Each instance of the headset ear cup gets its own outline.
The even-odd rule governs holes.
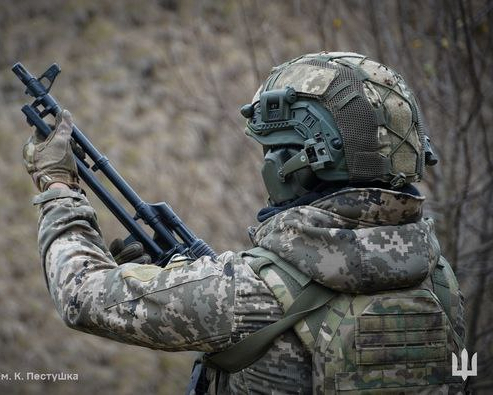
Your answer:
[[[320,181],[310,167],[301,169],[289,175],[283,180],[279,174],[283,166],[288,160],[299,152],[299,148],[287,147],[273,147],[266,152],[264,159],[264,164],[262,168],[262,175],[265,186],[269,195],[270,203],[277,205],[295,199],[311,191]]]
[[[293,189],[293,191],[297,196],[301,196],[311,191],[321,182],[311,168],[307,167],[308,168],[301,169],[292,174],[292,179],[290,183]]]
[[[279,149],[269,149],[264,158],[264,164],[262,168],[262,175],[265,186],[269,195],[269,200],[276,205],[294,198],[292,191],[288,183],[282,181],[279,172],[284,162],[282,158],[286,156],[285,150]]]

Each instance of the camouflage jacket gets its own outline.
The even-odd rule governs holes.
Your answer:
[[[192,350],[208,352],[221,351],[263,327],[280,319],[284,309],[269,285],[256,275],[249,264],[252,258],[240,253],[225,252],[215,260],[203,257],[195,261],[176,259],[165,268],[129,263],[117,266],[103,241],[94,211],[83,194],[51,190],[35,197],[35,204],[40,204],[39,239],[40,252],[50,294],[60,315],[69,327],[122,342],[168,351]],[[254,244],[270,250],[320,283],[341,293],[347,303],[346,310],[339,312],[335,306],[332,312],[346,317],[337,331],[346,326],[352,334],[356,324],[351,303],[361,294],[382,295],[397,289],[434,289],[429,275],[436,269],[440,255],[431,220],[421,219],[422,197],[379,189],[351,189],[330,195],[309,205],[289,209],[260,224],[253,238]],[[358,368],[355,355],[343,356],[340,345],[336,355],[326,355],[323,361],[336,369],[321,381],[313,376],[313,352],[292,329],[279,337],[265,355],[250,366],[235,374],[226,374],[209,369],[210,393],[258,393],[332,393],[343,388],[335,382],[335,374]],[[461,321],[461,304],[456,292],[449,300],[450,322],[456,333],[463,333]],[[362,377],[351,377],[345,382],[360,382]],[[355,348],[353,339],[347,349],[349,355]],[[395,310],[391,298],[386,307]],[[336,334],[328,333],[325,339],[331,338]]]

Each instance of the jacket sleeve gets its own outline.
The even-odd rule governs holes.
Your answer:
[[[195,261],[185,260],[174,262],[163,268],[153,265],[141,265],[130,263],[117,266],[104,243],[94,211],[83,194],[71,191],[61,192],[51,190],[35,197],[35,204],[40,204],[40,216],[38,234],[40,253],[48,287],[57,310],[66,324],[73,328],[122,342],[170,351],[189,350],[218,351],[231,345],[234,322],[235,287],[233,265],[238,256],[230,252],[224,253],[216,261],[206,256]]]

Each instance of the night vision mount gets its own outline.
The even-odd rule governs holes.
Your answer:
[[[314,171],[319,171],[333,167],[343,159],[343,144],[335,122],[318,102],[311,100],[305,100],[305,97],[298,95],[292,87],[287,86],[286,88],[262,92],[257,102],[243,106],[240,111],[244,117],[248,119],[246,132],[264,146],[300,146],[300,151],[285,162],[278,170],[279,179],[283,182],[288,175],[308,166]]]

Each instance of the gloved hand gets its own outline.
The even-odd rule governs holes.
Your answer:
[[[122,239],[117,238],[110,243],[109,249],[115,260],[118,265],[125,263],[131,262],[141,264],[151,264],[151,257],[145,252],[143,247],[141,243],[137,241],[132,242],[125,247],[124,243]]]
[[[40,192],[46,191],[50,185],[56,182],[64,183],[72,188],[78,186],[78,178],[77,169],[71,146],[71,135],[73,123],[71,115],[68,110],[64,110],[56,116],[55,130],[44,141],[38,130],[31,136],[23,148],[23,155],[25,167],[32,178],[36,186]]]

